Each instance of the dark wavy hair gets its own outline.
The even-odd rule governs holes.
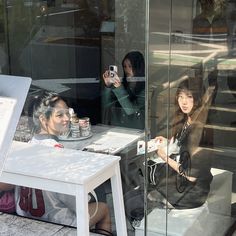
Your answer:
[[[197,109],[202,106],[202,98],[205,91],[203,84],[201,79],[197,77],[187,77],[185,80],[180,83],[176,91],[175,100],[175,105],[176,109],[174,117],[174,121],[172,125],[173,130],[171,135],[175,136],[182,128],[184,123],[187,121],[188,117],[187,115],[183,113],[179,106],[178,101],[178,97],[181,92],[189,92],[192,94],[194,103],[193,107],[189,115],[192,118]]]

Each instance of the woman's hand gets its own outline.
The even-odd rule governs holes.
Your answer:
[[[108,70],[104,72],[103,77],[104,82],[107,87],[110,87],[111,86],[109,74],[109,71]]]
[[[161,136],[157,136],[155,139],[155,141],[159,144],[157,145],[161,145],[161,146],[166,144],[167,139],[165,137]]]
[[[168,157],[166,154],[167,143],[167,139],[165,137],[161,136],[157,136],[155,139],[155,140],[158,144],[157,154],[160,158],[166,162]]]
[[[116,88],[120,87],[121,83],[121,81],[117,74],[113,77],[114,83],[113,84],[115,88]]]
[[[14,189],[14,185],[3,183],[1,181],[0,186],[0,191],[6,191]]]
[[[107,70],[103,75],[103,79],[106,86],[109,87],[113,84],[114,87],[117,88],[121,85],[121,81],[117,74],[114,75],[116,76],[112,77],[110,75],[109,70]]]
[[[166,150],[165,149],[167,148],[163,147],[165,148],[162,147],[157,149],[157,154],[163,161],[167,162],[168,156],[166,154]]]

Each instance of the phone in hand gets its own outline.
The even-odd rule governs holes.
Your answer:
[[[110,82],[112,83],[116,82],[114,80],[114,78],[118,71],[118,69],[116,65],[109,65],[109,72]]]

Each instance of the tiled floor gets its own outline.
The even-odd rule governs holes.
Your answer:
[[[3,213],[0,213],[0,223],[1,221],[0,234],[2,236],[75,236],[77,235],[76,230],[75,228],[67,227],[60,225],[43,222],[22,217]],[[90,236],[98,236],[101,234],[98,234],[90,233]]]

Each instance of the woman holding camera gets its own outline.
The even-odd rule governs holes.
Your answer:
[[[105,88],[103,96],[104,118],[105,123],[112,125],[133,128],[144,129],[144,116],[145,94],[145,80],[144,82],[145,69],[144,56],[138,51],[133,51],[126,54],[122,62],[123,72],[123,78],[119,77],[117,73],[114,71],[107,70],[103,75],[103,80],[105,84]]]

